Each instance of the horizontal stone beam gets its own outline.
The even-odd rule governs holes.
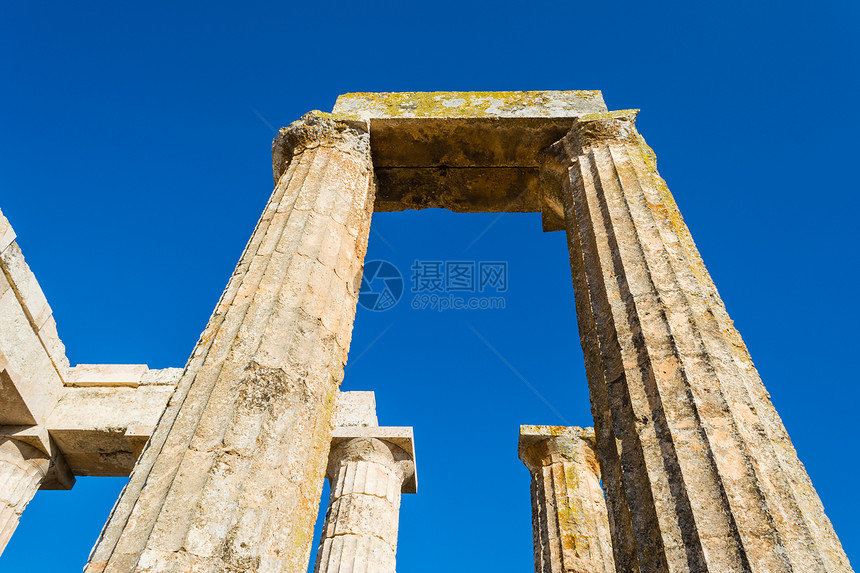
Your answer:
[[[373,94],[363,93],[346,94],[339,97],[331,115],[344,122],[359,122],[369,130],[372,161],[378,181],[374,211],[398,211],[410,209],[443,208],[456,212],[542,212],[544,231],[564,230],[563,214],[557,197],[543,197],[538,181],[541,151],[568,133],[577,117],[607,110],[600,91],[534,91],[530,92],[417,92]],[[273,146],[273,170],[275,181],[279,180],[286,166],[286,140],[277,137]]]
[[[82,364],[70,367],[46,297],[17,244],[15,232],[0,211],[0,438],[12,439],[37,449],[51,458],[51,466],[41,483],[43,489],[69,488],[74,482],[73,475],[123,476],[128,474],[164,409],[182,370],[177,368],[154,370],[143,364]]]
[[[538,183],[538,170],[534,168],[450,168],[446,167],[396,168],[375,168],[379,192],[376,199],[375,212],[400,211],[408,209],[443,208],[456,212],[505,212],[512,213],[541,211],[541,201]]]
[[[576,117],[606,109],[601,92],[596,90],[574,90],[568,91],[470,92],[410,92],[388,93],[351,93],[339,95],[332,112],[361,119],[398,118],[503,118],[530,117]]]
[[[105,380],[98,386],[98,377],[90,375],[85,378],[87,385],[83,387],[69,387],[44,424],[75,475],[94,476],[128,476],[164,409],[182,372],[180,368],[150,370],[142,365],[144,371],[136,382],[126,381],[124,386],[117,385],[117,374],[125,365],[104,365]],[[92,365],[87,365],[87,369],[92,372]]]

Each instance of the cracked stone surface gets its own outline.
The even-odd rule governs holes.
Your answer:
[[[532,475],[531,490],[535,573],[614,573],[616,569],[614,564],[609,526],[604,496],[600,484],[600,472],[594,448],[594,431],[590,428],[551,426],[520,426],[519,456]]]
[[[551,148],[541,173],[546,185],[559,185],[564,208],[579,323],[618,571],[763,572],[844,572],[852,570],[828,518],[756,371],[742,339],[734,327],[663,179],[657,173],[654,155],[635,130],[635,110],[585,115],[577,119],[570,133]]]
[[[285,168],[254,233],[159,422],[91,554],[86,572],[169,571],[301,571],[306,567],[334,422],[335,402],[349,346],[374,197],[367,131],[355,126],[309,114],[279,133]]]
[[[392,443],[375,438],[352,438],[333,445],[330,455],[328,474],[332,490],[317,557],[315,573],[335,573],[349,571],[361,571],[369,573],[395,573],[396,553],[401,493],[404,483],[415,472],[411,455]]]

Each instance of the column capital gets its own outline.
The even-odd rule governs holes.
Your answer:
[[[368,122],[346,114],[334,114],[315,110],[305,114],[298,120],[280,129],[272,144],[272,156],[274,181],[276,185],[292,158],[305,150],[320,147],[334,147],[342,151],[358,155],[369,160],[370,155]]]
[[[639,143],[639,136],[635,126],[635,120],[639,112],[639,109],[632,109],[585,114],[576,118],[570,130],[563,138],[542,151],[539,155],[539,161],[543,164],[560,163],[567,166],[575,157],[582,154],[589,148],[598,144],[612,141],[634,143]]]
[[[536,472],[539,468],[563,461],[573,462],[584,457],[586,462],[596,475],[600,475],[599,466],[594,451],[595,436],[593,428],[558,426],[522,425],[520,429],[518,452],[519,458],[531,472]]]
[[[327,476],[332,482],[337,473],[339,465],[346,461],[367,461],[395,467],[401,478],[401,493],[417,493],[417,475],[414,451],[414,441],[411,427],[358,427],[348,426],[334,428],[329,457]]]

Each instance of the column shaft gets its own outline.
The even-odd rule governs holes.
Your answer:
[[[37,491],[50,466],[50,456],[27,444],[16,440],[5,438],[0,440],[0,553],[1,555],[18,525],[22,513]]]
[[[279,134],[288,164],[207,327],[203,333],[166,410],[149,441],[90,556],[87,572],[222,570],[300,572],[306,569],[331,437],[335,400],[347,355],[373,205],[374,191],[367,132],[309,114]]]
[[[333,448],[329,474],[331,487],[329,506],[317,556],[315,573],[395,573],[396,555],[401,488],[411,466],[399,448],[375,438],[355,438]]]
[[[664,181],[658,176],[652,154],[633,128],[635,112],[615,112],[581,117],[568,136],[552,148],[568,176],[563,178],[563,197],[581,333],[608,494],[614,520],[616,556],[631,564],[633,548],[642,571],[756,571],[850,571],[850,565],[805,471],[729,317]]]
[[[594,439],[593,430],[575,427],[537,426],[523,426],[521,430],[519,454],[532,476],[531,484],[535,573],[615,573],[615,568],[606,506],[600,483],[598,463],[591,443]]]

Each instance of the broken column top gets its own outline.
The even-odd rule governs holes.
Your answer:
[[[519,91],[497,92],[412,92],[390,93],[350,93],[339,96],[333,110],[334,114],[352,116],[356,119],[413,118],[523,118],[546,117],[576,117],[584,114],[607,111],[601,92],[596,90],[574,90],[570,91]]]

